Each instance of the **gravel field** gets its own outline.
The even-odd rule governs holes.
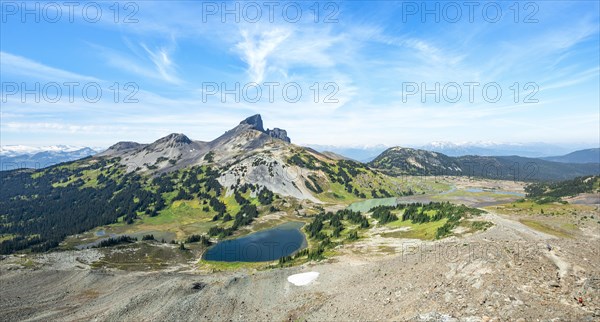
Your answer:
[[[598,321],[600,317],[600,256],[598,228],[588,229],[575,239],[560,239],[534,230],[508,218],[489,213],[486,218],[496,225],[482,233],[434,242],[419,242],[407,240],[396,243],[395,254],[357,254],[351,249],[369,240],[340,250],[341,255],[323,262],[289,268],[258,271],[250,270],[210,273],[201,273],[190,266],[155,272],[132,272],[92,269],[88,264],[98,259],[99,254],[94,250],[45,254],[34,260],[44,264],[29,268],[21,263],[23,259],[13,255],[0,261],[0,315],[3,321],[64,321],[87,320],[130,321],[188,321],[209,320],[224,321],[275,320],[279,321],[368,320],[459,321]],[[290,275],[318,271],[318,278],[304,286],[295,286],[287,280]]]

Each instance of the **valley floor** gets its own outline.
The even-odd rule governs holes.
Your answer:
[[[391,252],[356,252],[362,247],[380,247],[368,239],[339,249],[340,255],[328,260],[296,267],[261,270],[245,269],[204,274],[185,265],[157,272],[128,272],[120,270],[92,269],[89,264],[97,260],[100,254],[97,250],[49,253],[44,256],[45,266],[38,267],[17,256],[6,257],[0,263],[0,315],[4,321],[36,320],[189,321],[207,320],[222,321],[274,320],[307,321],[339,320],[492,321],[598,321],[600,314],[600,235],[596,221],[583,226],[579,234],[564,239],[533,229],[510,216],[490,212],[484,216],[496,225],[484,232],[433,242],[404,240],[387,247],[396,248]],[[288,276],[303,272],[319,272],[319,277],[306,286],[295,286],[287,280]]]

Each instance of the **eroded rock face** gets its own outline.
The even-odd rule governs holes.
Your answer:
[[[287,135],[287,131],[282,129],[276,128],[272,129],[267,129],[265,133],[274,138],[279,139],[288,143],[291,143],[291,141],[289,137]]]
[[[287,135],[287,131],[279,128],[267,129],[266,131],[263,126],[263,122],[260,114],[256,114],[247,118],[241,122],[240,121],[240,125],[248,125],[252,129],[257,130],[266,134],[272,137],[283,141],[288,143],[292,143],[290,139]]]
[[[242,124],[246,124],[251,126],[251,128],[262,132],[266,132],[265,131],[263,127],[263,123],[260,114],[256,114],[247,118],[241,122],[239,123]]]

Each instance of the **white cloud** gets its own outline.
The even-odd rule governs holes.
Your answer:
[[[275,28],[271,30],[252,32],[248,30],[241,30],[242,41],[241,41],[236,44],[236,48],[239,50],[243,60],[248,64],[248,72],[252,81],[258,83],[263,82],[269,57],[277,48],[284,41],[290,36],[291,32],[282,28]]]
[[[165,47],[161,47],[153,51],[148,48],[145,44],[141,44],[141,46],[148,54],[150,59],[154,65],[156,70],[162,79],[170,83],[176,84],[180,84],[182,81],[179,79],[175,70],[176,66],[170,57],[171,54],[169,49]]]
[[[172,59],[172,52],[175,45],[158,47],[157,49],[152,49],[142,42],[136,45],[127,40],[125,42],[132,53],[125,53],[101,46],[95,44],[91,44],[92,47],[98,50],[99,54],[104,58],[107,64],[122,70],[147,78],[164,81],[173,84],[178,85],[184,82],[178,76],[176,70],[177,66]]]

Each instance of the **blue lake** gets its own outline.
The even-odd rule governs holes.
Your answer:
[[[289,222],[276,227],[258,232],[239,238],[221,241],[207,250],[203,257],[204,260],[231,262],[257,262],[277,260],[282,257],[291,255],[301,249],[306,247],[307,243],[304,235],[300,230],[304,224],[299,222]]]

